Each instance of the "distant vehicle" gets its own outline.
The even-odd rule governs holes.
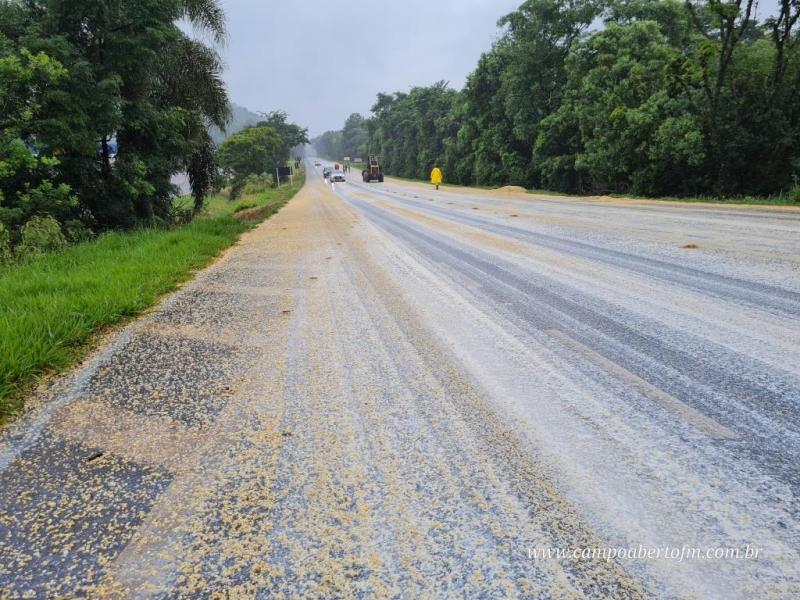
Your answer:
[[[366,167],[362,172],[362,178],[365,183],[369,183],[375,181],[380,182],[384,182],[384,175],[382,166],[380,164],[377,156],[371,155],[370,154]]]
[[[346,180],[344,174],[341,170],[335,170],[331,173],[329,178],[331,182],[345,182]]]
[[[314,164],[315,167],[317,167],[321,166],[321,162],[319,161],[315,161]]]
[[[331,167],[324,167],[322,173],[324,179],[328,179],[333,170]]]

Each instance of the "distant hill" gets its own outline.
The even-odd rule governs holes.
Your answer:
[[[226,132],[222,132],[218,128],[214,127],[210,128],[210,133],[215,143],[219,144],[227,138],[237,133],[246,127],[256,125],[263,117],[245,108],[233,103],[231,107],[232,116]]]

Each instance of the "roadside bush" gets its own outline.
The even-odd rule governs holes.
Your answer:
[[[789,191],[789,196],[790,200],[797,204],[800,204],[800,185],[796,185]]]
[[[231,183],[228,192],[229,200],[233,201],[237,200],[242,194],[244,188],[246,184],[243,179],[234,179]]]
[[[188,202],[189,197],[180,197],[173,200],[167,218],[160,225],[164,227],[184,226],[191,222],[197,214],[194,202]]]
[[[74,244],[89,241],[94,237],[93,231],[81,221],[76,219],[65,221],[63,228],[64,236],[69,244]]]
[[[252,175],[247,178],[244,186],[243,193],[245,195],[253,195],[265,192],[273,186],[273,178],[269,175],[263,174],[261,175]]]
[[[21,241],[16,250],[17,255],[22,258],[33,256],[43,253],[57,251],[67,246],[67,241],[57,220],[50,216],[33,216],[21,229]]]

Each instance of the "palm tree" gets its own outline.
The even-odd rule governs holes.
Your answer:
[[[183,35],[170,55],[161,65],[161,74],[170,103],[193,112],[198,118],[193,129],[194,150],[187,158],[185,163],[197,213],[201,209],[214,181],[217,169],[214,145],[207,128],[212,124],[224,131],[230,118],[230,105],[226,87],[223,78],[223,64],[216,50],[196,40]],[[226,20],[224,12],[218,0],[179,0],[180,18],[185,18],[199,30],[210,33],[217,44],[222,44],[227,40]]]
[[[223,9],[218,0],[179,0],[180,18],[185,18],[196,28],[210,33],[218,44],[223,44],[227,38],[226,17]]]
[[[159,73],[164,88],[165,98],[170,104],[202,114],[209,123],[224,129],[230,117],[230,107],[227,90],[223,77],[223,64],[217,52],[213,49],[196,40],[182,36],[167,55],[163,56],[159,64]]]

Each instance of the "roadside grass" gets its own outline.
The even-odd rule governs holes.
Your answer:
[[[765,197],[745,196],[741,197],[719,197],[709,196],[687,197],[659,197],[639,196],[624,194],[609,194],[605,197],[622,200],[647,200],[671,202],[692,203],[726,204],[735,205],[776,206],[793,206],[800,207],[800,204],[791,193],[788,193]],[[527,189],[526,193],[533,195],[538,195],[568,198],[597,198],[603,194],[590,194],[578,195],[543,189]],[[440,187],[447,188],[457,188],[462,187],[481,190],[494,190],[499,188],[488,186],[465,186],[456,184],[444,183]],[[401,181],[431,184],[426,180],[401,177],[387,174],[387,177]]]
[[[93,241],[72,246],[60,252],[42,255],[20,264],[0,266],[0,425],[23,407],[24,395],[41,377],[63,371],[77,362],[86,354],[101,331],[134,318],[209,264],[221,251],[230,246],[244,233],[285,205],[304,184],[302,175],[293,184],[233,203],[220,196],[210,199],[205,213],[188,225],[172,229],[143,229],[138,231],[105,234]],[[251,209],[261,209],[253,220],[238,218],[233,213],[242,213],[244,204]]]
[[[237,204],[233,210],[233,214],[237,214],[243,211],[254,208],[258,207],[260,205],[256,202],[252,201],[242,201]]]
[[[791,206],[800,207],[800,203],[790,194],[781,194],[772,196],[760,197],[752,196],[730,197],[701,196],[693,197],[660,197],[638,196],[623,194],[610,194],[608,197],[616,199],[665,201],[670,202],[719,204],[738,205],[775,206]]]
[[[789,194],[784,194],[766,197],[756,197],[752,196],[732,197],[699,196],[695,197],[674,197],[640,196],[629,194],[593,194],[575,195],[556,191],[539,189],[529,189],[526,193],[557,197],[590,198],[605,197],[620,200],[644,200],[669,202],[692,203],[773,206],[800,206],[796,200]]]

